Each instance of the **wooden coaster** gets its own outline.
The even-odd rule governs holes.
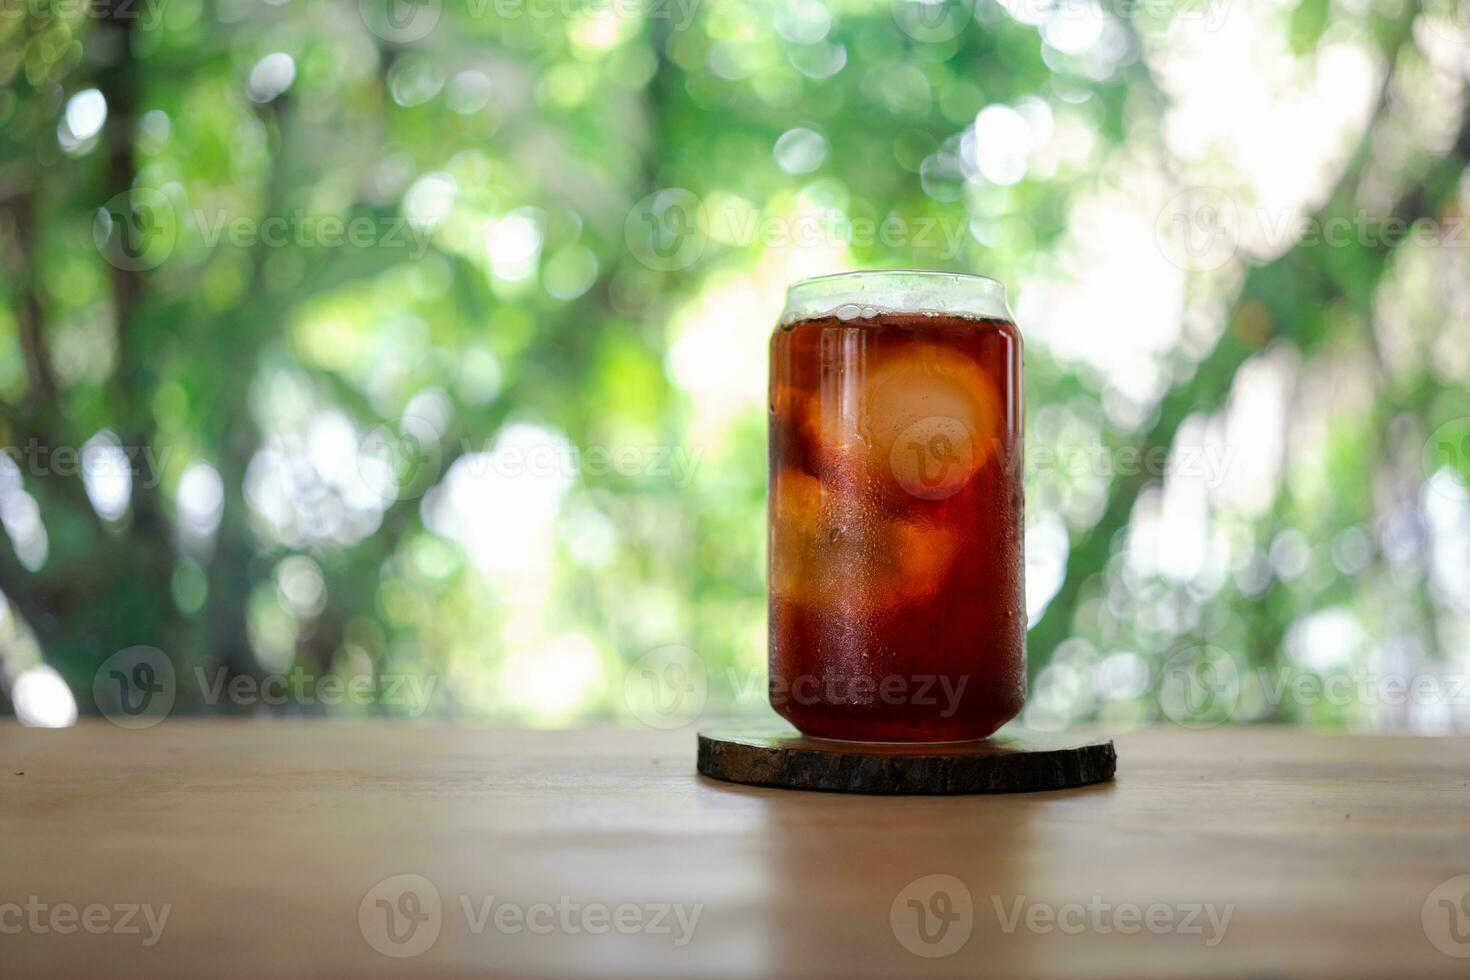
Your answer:
[[[985,740],[950,743],[903,744],[850,742],[808,738],[789,728],[716,729],[698,733],[698,772],[720,780],[768,787],[876,794],[917,795],[1026,792],[1076,787],[1113,779],[1117,755],[1110,739],[1074,735],[1024,732],[1006,729]]]

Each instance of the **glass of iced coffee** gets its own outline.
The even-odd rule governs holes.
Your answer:
[[[770,696],[773,707],[806,736],[859,741],[930,742],[984,739],[1021,710],[1026,685],[1022,466],[1022,343],[1000,283],[984,277],[928,272],[861,272],[806,280],[793,285],[770,345],[769,435],[769,628]]]

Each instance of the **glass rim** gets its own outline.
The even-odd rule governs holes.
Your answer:
[[[995,278],[979,274],[924,270],[895,269],[891,270],[856,270],[807,278],[792,283],[788,288],[780,323],[785,324],[800,320],[836,316],[840,319],[868,317],[879,312],[953,316],[967,318],[1015,320],[1008,306],[1005,285]],[[846,307],[852,307],[851,316],[843,316]]]

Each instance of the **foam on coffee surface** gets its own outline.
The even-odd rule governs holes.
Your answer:
[[[1002,284],[988,277],[948,273],[915,271],[897,272],[850,273],[804,280],[790,288],[780,322],[784,326],[804,320],[832,317],[842,321],[869,320],[887,314],[943,316],[971,319],[1012,319]]]

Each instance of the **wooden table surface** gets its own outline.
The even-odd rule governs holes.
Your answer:
[[[1470,739],[1326,736],[1281,729],[1157,730],[1119,736],[1117,781],[1067,792],[961,798],[887,798],[753,789],[696,776],[694,731],[511,732],[363,723],[172,721],[134,732],[95,720],[61,732],[0,727],[0,977],[28,977],[725,976],[1465,976],[1469,973],[1470,907],[1470,867]]]

